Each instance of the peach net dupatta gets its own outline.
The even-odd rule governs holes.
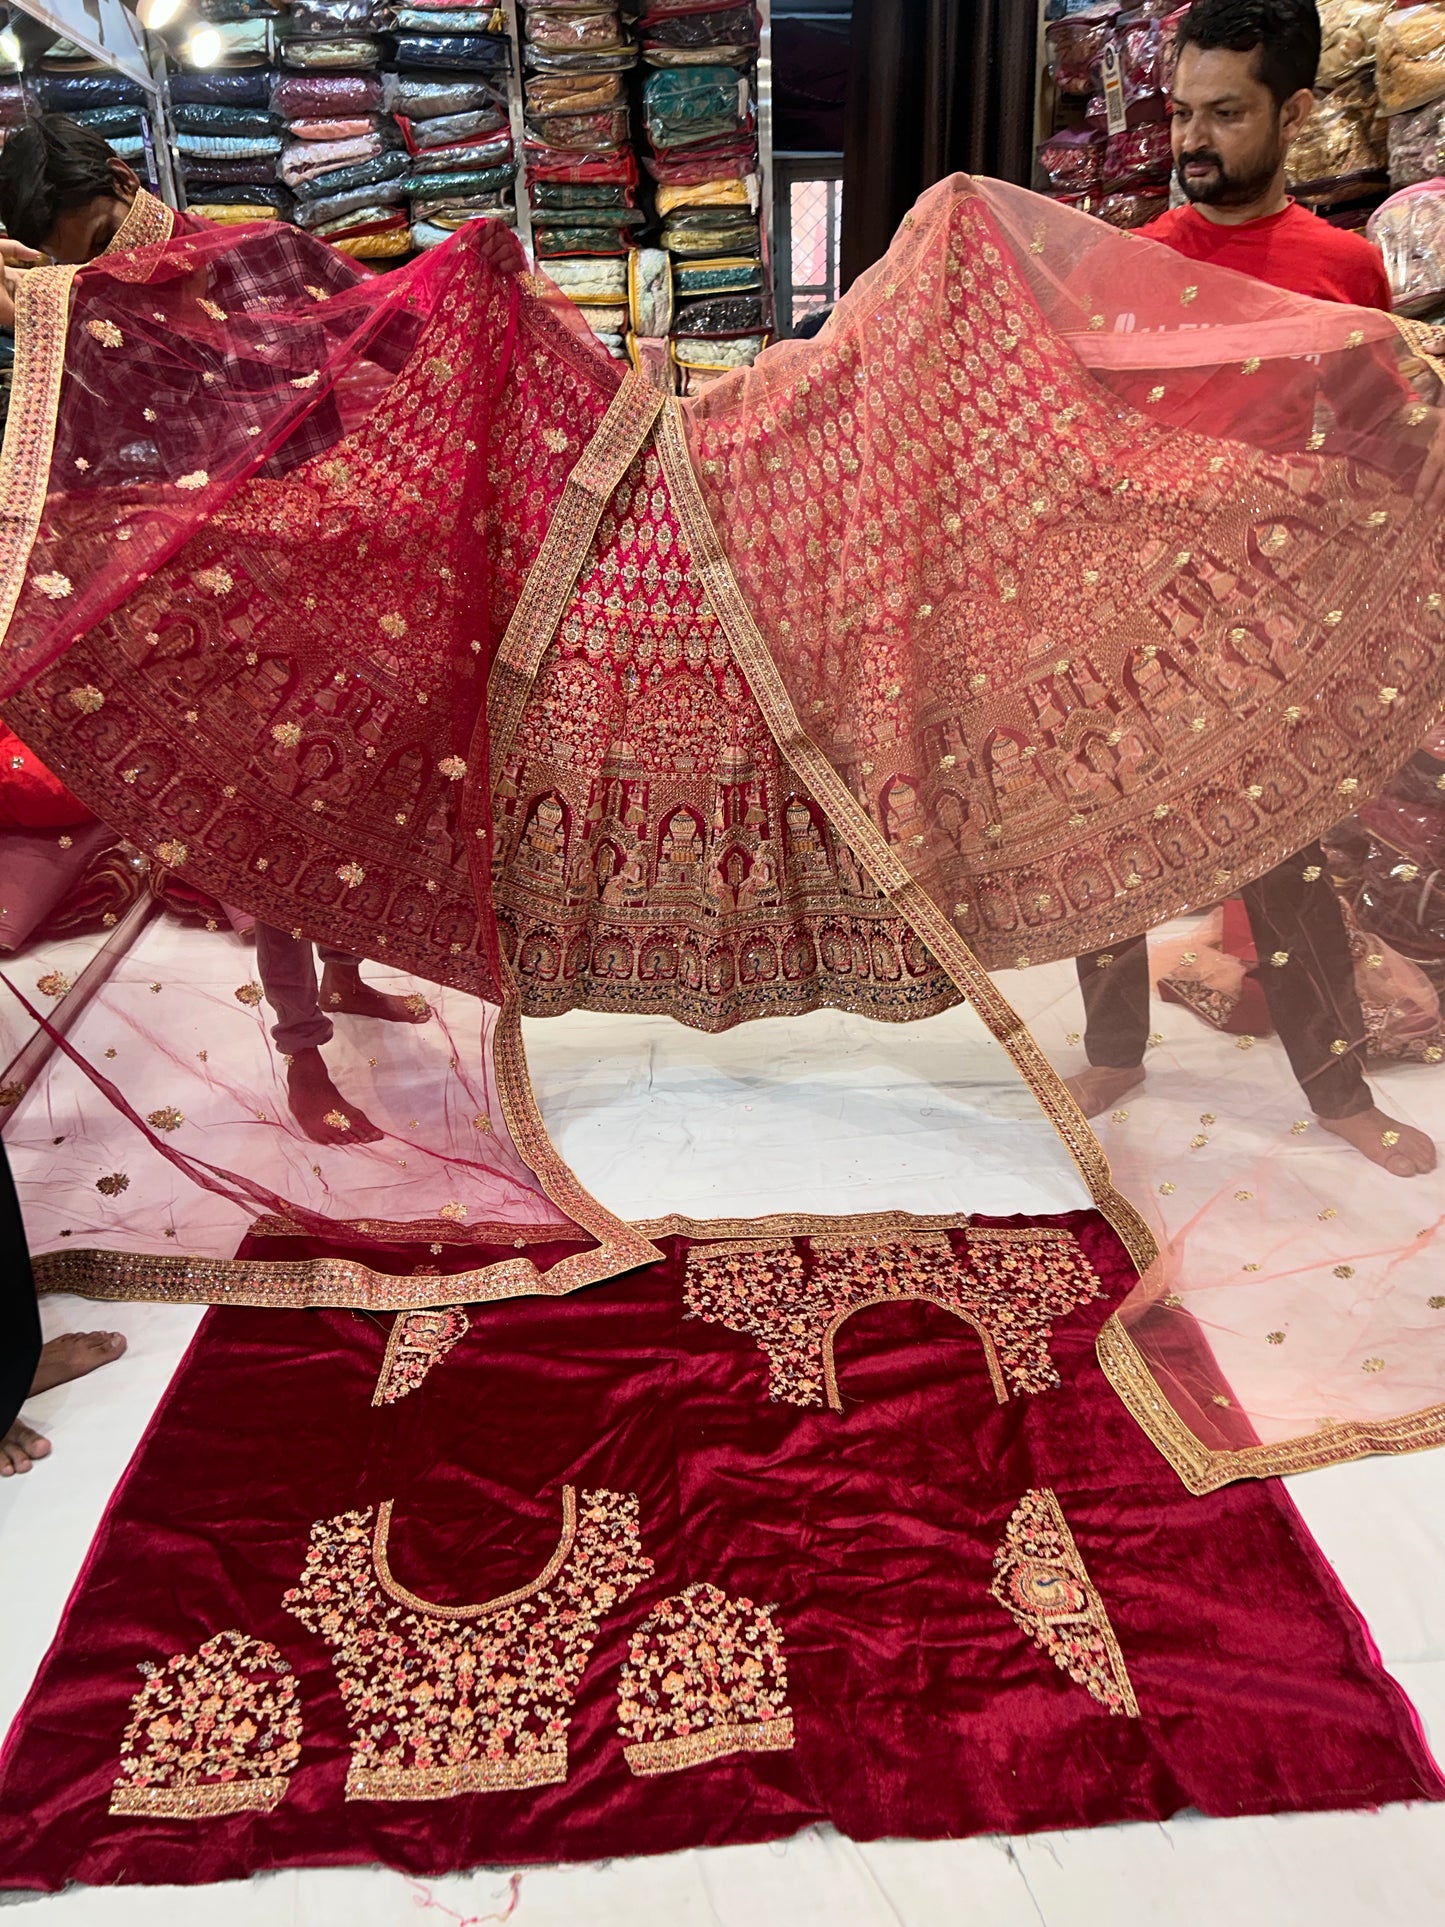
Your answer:
[[[1441,371],[1429,337],[1378,314],[1312,303],[1194,263],[1000,184],[954,180],[929,193],[814,343],[782,346],[671,417],[661,440],[711,594],[787,755],[858,855],[1012,1055],[1142,1267],[1142,1284],[1103,1336],[1101,1359],[1130,1408],[1196,1491],[1228,1480],[1445,1440],[1445,1297],[1433,1293],[1442,1179],[1389,1177],[1325,1131],[1313,1111],[1366,1048],[1306,893],[1325,888],[1313,840],[1387,782],[1425,734],[1445,694],[1440,527],[1411,496],[1440,421]],[[1184,1012],[1151,1011],[1141,933],[1189,920],[1269,877],[1278,930],[1263,962],[1296,1062],[1274,1040],[1218,1036]],[[1091,973],[1123,1004],[1087,1025],[1094,1062],[1121,1063],[1120,1031],[1135,1032],[1148,1079],[1087,1128],[1060,1075],[1079,1068]],[[1437,1098],[1425,1065],[1376,1094],[1406,1121]]]

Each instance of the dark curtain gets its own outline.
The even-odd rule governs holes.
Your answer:
[[[845,135],[845,111],[849,85],[850,22],[847,16],[799,18],[778,15],[773,24],[774,145],[778,151],[842,153]]]
[[[842,246],[843,287],[884,254],[901,219],[924,189],[955,171],[986,175],[1028,185],[1031,179],[1035,105],[1037,0],[854,0],[849,95],[845,129]]]
[[[23,1225],[4,1149],[0,1144],[0,1436],[7,1432],[29,1393],[41,1349],[41,1325]]]

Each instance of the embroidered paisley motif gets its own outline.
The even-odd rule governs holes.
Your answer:
[[[1112,1714],[1138,1718],[1139,1711],[1125,1663],[1101,1596],[1091,1581],[1055,1494],[1047,1487],[1026,1492],[1009,1519],[1004,1542],[995,1555],[996,1576],[990,1590],[1020,1628],[1055,1664]]]

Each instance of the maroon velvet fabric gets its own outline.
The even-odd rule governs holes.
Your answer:
[[[668,1261],[560,1301],[535,1298],[470,1309],[471,1329],[407,1398],[372,1408],[389,1321],[350,1312],[211,1311],[112,1506],[57,1639],[0,1765],[0,1884],[218,1881],[281,1866],[382,1862],[422,1875],[491,1862],[586,1858],[780,1837],[825,1819],[856,1839],[1022,1831],[1160,1818],[1190,1806],[1214,1815],[1366,1806],[1445,1793],[1405,1698],[1381,1670],[1366,1633],[1278,1483],[1243,1483],[1192,1499],[1109,1390],[1093,1357],[1096,1328],[1133,1275],[1110,1230],[1092,1213],[1068,1218],[1102,1277],[1107,1294],[1055,1323],[1050,1348],[1062,1386],[996,1403],[977,1335],[937,1306],[908,1302],[858,1312],[836,1340],[842,1413],[769,1401],[766,1357],[751,1338],[682,1313],[686,1240],[668,1241]],[[401,1583],[437,1602],[487,1598],[537,1575],[555,1545],[565,1484],[637,1494],[642,1548],[655,1570],[602,1624],[573,1709],[566,1783],[431,1801],[345,1801],[349,1737],[329,1652],[280,1603],[301,1574],[312,1521],[394,1499],[390,1565]],[[294,1666],[306,1722],[301,1756],[276,1811],[194,1821],[108,1815],[136,1672],[232,1627],[274,1643]],[[771,1606],[786,1643],[794,1750],[735,1755],[655,1778],[634,1778],[618,1737],[617,1688],[631,1632],[663,1597],[696,1580]],[[1113,1716],[1022,1633],[989,1591],[1006,1525],[1024,1492],[1052,1487],[1118,1638],[1141,1717]]]

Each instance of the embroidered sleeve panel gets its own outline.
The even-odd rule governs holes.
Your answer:
[[[842,1407],[833,1355],[834,1338],[848,1318],[863,1308],[904,1300],[931,1301],[970,1325],[980,1336],[996,1399],[1054,1389],[1060,1382],[1048,1348],[1053,1320],[1102,1295],[1099,1280],[1076,1238],[1064,1230],[973,1228],[963,1254],[956,1254],[946,1232],[913,1232],[906,1242],[885,1236],[837,1241],[813,1237],[806,1264],[800,1241],[765,1243],[743,1239],[696,1247],[689,1252],[684,1290],[686,1316],[716,1323],[756,1340],[769,1359],[769,1398],[803,1406]]]
[[[394,1403],[418,1389],[432,1368],[441,1361],[466,1334],[470,1327],[468,1317],[460,1304],[433,1311],[425,1310],[399,1314],[394,1320],[372,1402],[374,1407]]]
[[[661,1602],[634,1632],[618,1689],[618,1714],[628,1768],[641,1778],[682,1770],[736,1753],[790,1750],[794,1742],[793,1716],[788,1704],[783,1635],[770,1610],[744,1597],[732,1598],[710,1583],[698,1582]]]
[[[291,1667],[274,1646],[233,1629],[218,1633],[192,1653],[174,1653],[163,1666],[141,1665],[146,1683],[135,1696],[121,1745],[120,1768],[109,1805],[112,1814],[187,1819],[215,1818],[244,1811],[272,1811],[286,1795],[290,1772],[299,1758],[303,1726],[298,1690]]]
[[[1063,1671],[1111,1714],[1138,1718],[1139,1710],[1127,1668],[1103,1601],[1085,1567],[1055,1493],[1046,1487],[1027,1491],[1007,1522],[1004,1541],[995,1555],[996,1576],[990,1591],[1019,1627]]]
[[[567,1735],[573,1701],[603,1615],[625,1601],[652,1569],[641,1549],[636,1496],[600,1488],[583,1492],[576,1508],[564,1506],[564,1540],[536,1582],[481,1607],[441,1608],[397,1587],[381,1564],[387,1552],[383,1521],[368,1508],[316,1523],[300,1584],[285,1596],[288,1610],[330,1646],[353,1737],[347,1799],[442,1799],[464,1793],[557,1784],[567,1777]]]

